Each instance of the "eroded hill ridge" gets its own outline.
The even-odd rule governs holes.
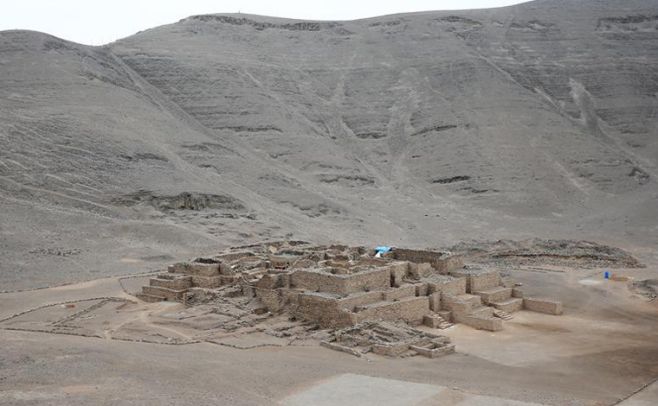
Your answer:
[[[532,237],[622,241],[632,244],[655,244],[658,142],[656,138],[656,52],[658,1],[598,1],[541,0],[499,9],[402,14],[355,21],[315,22],[229,14],[197,16],[148,30],[102,47],[87,47],[35,32],[7,31],[0,33],[0,180],[5,260],[0,265],[5,284],[11,288],[32,287],[125,272],[125,260],[144,271],[164,264],[151,258],[183,258],[221,246],[292,237],[325,243],[338,240],[361,246],[375,239],[412,247],[445,245],[461,239],[515,239]],[[76,252],[75,256],[53,257],[48,252]],[[62,272],[38,273],[47,266]]]

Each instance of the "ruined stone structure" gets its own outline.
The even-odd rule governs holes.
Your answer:
[[[435,329],[444,329],[461,322],[477,329],[496,331],[503,329],[503,321],[511,318],[513,313],[522,309],[556,315],[562,313],[562,303],[553,300],[524,297],[523,292],[511,281],[503,278],[497,269],[463,264],[461,256],[445,252],[422,250],[395,249],[379,258],[369,248],[338,245],[318,246],[292,241],[233,248],[217,256],[171,265],[167,272],[150,279],[150,286],[144,286],[140,298],[146,301],[179,301],[185,303],[199,303],[216,294],[242,295],[258,301],[263,312],[275,314],[287,313],[291,319],[314,324],[323,329],[334,329],[333,338],[322,342],[322,346],[359,356],[365,352],[394,356],[419,355],[433,357],[454,352],[454,347],[447,337],[418,330],[411,327],[422,325]]]
[[[433,358],[454,352],[455,347],[447,337],[417,330],[402,324],[395,324],[387,322],[371,322],[359,323],[355,326],[337,330],[332,341],[322,341],[321,345],[325,347],[357,356],[370,351],[376,354],[397,357],[416,355],[421,355],[429,358]]]
[[[499,270],[465,265],[461,257],[447,252],[395,249],[380,258],[373,257],[374,252],[363,247],[351,247],[339,245],[318,246],[292,241],[234,248],[211,258],[199,258],[193,261],[170,266],[168,272],[151,279],[150,285],[143,288],[142,299],[148,301],[171,300],[186,302],[192,298],[205,295],[210,290],[233,288],[240,294],[258,298],[271,313],[287,312],[292,318],[315,323],[322,328],[344,328],[372,321],[403,322],[411,326],[423,324],[433,328],[446,328],[455,323],[462,323],[478,329],[497,331],[502,329],[504,320],[509,319],[514,312],[523,309],[551,314],[562,314],[561,302],[536,298],[524,298],[523,292],[510,281],[502,279]]]

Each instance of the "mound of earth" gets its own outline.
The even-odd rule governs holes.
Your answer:
[[[632,287],[634,291],[647,298],[650,300],[655,300],[658,296],[658,279],[648,279],[644,280],[638,281],[633,282]]]
[[[471,261],[481,263],[494,263],[514,265],[553,265],[586,268],[602,267],[621,268],[636,268],[645,266],[630,254],[622,249],[587,241],[559,240],[545,240],[536,238],[522,241],[505,240],[491,241],[473,241],[461,242],[449,249],[454,252],[462,254]]]
[[[137,192],[124,196],[115,200],[116,202],[130,206],[142,203],[148,204],[160,210],[196,210],[213,209],[236,210],[244,210],[245,206],[237,199],[230,196],[202,193],[195,193],[185,192],[175,195],[159,195],[149,191],[142,190]]]

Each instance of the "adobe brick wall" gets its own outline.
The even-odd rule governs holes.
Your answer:
[[[429,295],[430,307],[431,311],[437,312],[441,310],[442,308],[441,292],[434,292]]]
[[[297,256],[295,256],[268,255],[268,260],[273,268],[287,268],[291,266],[294,262],[301,258]]]
[[[216,288],[222,285],[221,276],[217,275],[218,276],[202,276],[192,275],[192,282],[193,286],[197,287],[206,288]]]
[[[172,279],[158,278],[151,278],[149,282],[149,286],[163,287],[176,290],[180,290],[190,288],[192,285],[192,281],[191,277],[184,276]]]
[[[462,268],[464,265],[461,256],[437,252],[418,250],[395,248],[390,255],[395,259],[408,261],[416,263],[430,263],[433,268],[441,273],[446,273],[454,269]]]
[[[167,269],[169,273],[182,273],[180,274],[188,273],[189,265],[189,263],[185,262],[180,262],[182,263],[177,263],[170,265],[169,265]]]
[[[220,274],[220,264],[211,264],[197,263],[191,262],[186,273],[194,275],[210,277],[208,276],[215,276]]]
[[[229,264],[221,263],[219,265],[219,271],[221,275],[232,276],[230,275],[235,275],[235,271],[231,268]]]
[[[356,323],[371,320],[380,320],[391,321],[402,320],[410,324],[421,324],[424,316],[430,312],[429,305],[429,299],[426,295],[422,297],[413,297],[400,299],[399,301],[387,302],[370,306],[354,314]]]
[[[365,292],[355,293],[343,298],[337,299],[340,308],[345,309],[351,311],[357,306],[361,306],[373,303],[384,300],[384,292],[380,291],[374,291],[370,292]]]
[[[409,350],[409,344],[405,343],[391,343],[389,344],[374,344],[372,347],[372,352],[379,355],[389,356],[393,357],[397,357],[401,355],[405,352]]]
[[[500,275],[498,271],[492,271],[477,275],[473,275],[470,280],[470,286],[471,292],[475,292],[484,290],[499,286],[501,285],[501,279]]]
[[[508,313],[512,313],[523,309],[523,298],[513,298],[506,301],[498,303],[494,303],[493,306],[497,309],[504,311]]]
[[[387,267],[390,269],[391,281],[392,286],[397,287],[401,286],[405,283],[404,281],[409,271],[409,267],[410,263],[407,261],[396,261],[392,263]]]
[[[415,286],[415,295],[418,296],[426,296],[430,293],[429,292],[428,284],[424,282],[419,282],[421,283],[416,283],[412,285]]]
[[[441,305],[444,310],[449,310],[453,312],[453,314],[459,313],[464,314],[468,314],[474,309],[481,306],[481,300],[479,296],[456,296],[444,294],[441,294]]]
[[[456,313],[453,313],[453,318],[455,322],[462,323],[475,328],[478,329],[490,331],[499,331],[503,328],[502,324],[502,320],[498,318],[488,317],[481,317]]]
[[[216,257],[217,258],[221,259],[221,261],[230,262],[240,259],[251,257],[251,258],[255,257],[255,253],[248,251],[243,251],[241,252],[234,252],[230,253],[222,254]]]
[[[156,296],[164,297],[168,300],[177,301],[182,301],[186,290],[174,290],[166,288],[153,286],[143,286],[142,291],[145,294]]]
[[[180,273],[189,275],[206,276],[214,276],[220,274],[220,263],[209,264],[190,262],[185,262],[183,263],[178,263],[168,266],[168,272],[173,273]]]
[[[269,273],[265,273],[257,283],[256,286],[261,289],[273,289],[277,288],[284,287],[284,281],[283,274]]]
[[[555,315],[559,315],[563,313],[562,303],[558,301],[548,299],[534,298],[523,298],[523,308],[526,310],[538,312],[548,314]]]
[[[357,357],[362,357],[362,353],[359,351],[355,349],[338,344],[333,342],[321,341],[320,346],[336,351],[348,353],[348,354],[353,355]]]
[[[419,279],[424,278],[435,272],[432,267],[430,263],[426,262],[422,263],[418,263],[410,262],[409,265],[409,275],[415,279]]]
[[[350,326],[355,324],[353,313],[343,309],[339,306],[339,302],[333,297],[319,293],[303,293],[298,296],[296,306],[291,306],[291,314],[300,319],[317,323],[323,328],[333,328]]]
[[[371,258],[367,257],[369,258],[360,258],[357,260],[355,265],[360,266],[358,265],[365,266],[383,266],[387,265],[387,261],[383,259],[377,258]]]
[[[398,288],[394,288],[383,292],[383,300],[390,301],[407,297],[411,297],[416,296],[417,287],[414,285],[408,284]]]
[[[313,270],[296,270],[291,275],[290,284],[292,288],[302,289],[311,291],[347,294],[357,292],[389,289],[391,281],[389,268],[379,268],[346,275],[336,275],[321,271]]]
[[[440,292],[445,294],[454,296],[464,294],[466,293],[466,285],[467,281],[466,278],[448,278],[450,279],[434,280],[429,279],[428,284],[428,289],[429,293]]]
[[[439,327],[444,321],[444,319],[437,314],[428,314],[430,315],[425,315],[423,319],[423,325],[433,328],[439,328]]]
[[[452,254],[444,259],[442,262],[438,264],[440,266],[434,266],[441,274],[446,274],[453,270],[460,269],[464,267],[463,256],[459,255]]]
[[[342,279],[336,275],[331,274],[317,270],[295,270],[290,277],[290,283],[292,288],[302,289],[312,291],[331,292],[338,293],[344,290],[344,283]]]
[[[502,281],[499,272],[494,270],[481,270],[475,271],[467,269],[460,269],[451,271],[452,276],[461,278],[465,277],[467,279],[466,284],[466,291],[469,293],[486,290],[501,285]]]
[[[500,286],[482,291],[474,291],[471,293],[478,295],[482,298],[482,302],[487,305],[506,301],[512,298],[512,289]]]
[[[416,352],[420,355],[430,358],[434,358],[455,352],[455,346],[452,344],[435,344],[431,348],[421,346],[411,345],[409,348]]]
[[[269,289],[255,288],[255,294],[267,308],[270,312],[275,313],[279,312],[285,307],[286,297],[280,289]]]

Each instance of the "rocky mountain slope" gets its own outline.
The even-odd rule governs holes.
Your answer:
[[[151,269],[174,258],[192,256],[227,245],[286,236],[317,241],[418,246],[453,244],[456,240],[541,237],[590,239],[627,246],[650,247],[658,243],[658,0],[541,0],[499,9],[417,13],[341,22],[316,22],[230,14],[193,16],[101,47],[79,45],[36,32],[0,31],[0,290],[41,286],[77,279]]]

